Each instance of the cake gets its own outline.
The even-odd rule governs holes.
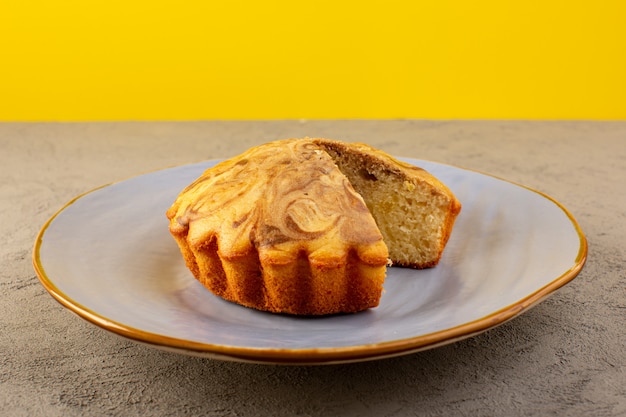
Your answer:
[[[461,205],[446,186],[424,170],[399,161],[371,146],[317,138],[275,140],[253,148],[240,155],[211,167],[182,191],[168,211],[169,229],[178,244],[187,266],[198,280],[215,295],[244,306],[270,312],[303,315],[317,315],[358,312],[379,305],[387,268],[390,264],[413,268],[428,268],[438,264]]]

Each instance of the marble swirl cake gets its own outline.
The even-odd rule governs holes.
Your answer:
[[[189,269],[204,286],[220,297],[248,307],[271,312],[306,315],[358,312],[379,305],[388,264],[417,268],[433,267],[438,263],[461,205],[448,188],[424,170],[398,161],[381,151],[367,145],[315,138],[274,141],[252,148],[238,156],[215,165],[182,191],[167,213],[170,222],[169,229],[178,244]]]

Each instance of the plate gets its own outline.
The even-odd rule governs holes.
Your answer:
[[[300,317],[260,312],[222,300],[205,289],[189,272],[169,231],[165,212],[180,191],[218,160],[165,169],[104,186],[76,197],[57,212],[43,227],[36,240],[33,253],[34,266],[41,282],[50,294],[64,306],[95,325],[127,338],[167,350],[222,359],[264,363],[316,364],[363,361],[405,354],[435,347],[475,335],[515,317],[573,279],[583,267],[587,252],[586,239],[574,218],[560,203],[542,193],[486,174],[428,161],[402,158],[406,162],[425,168],[448,185],[462,203],[463,207],[439,265],[426,271],[389,267],[380,306],[355,314],[320,317]]]

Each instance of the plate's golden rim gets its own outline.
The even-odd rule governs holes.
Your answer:
[[[292,364],[296,365],[345,363],[379,359],[412,353],[441,346],[474,336],[504,323],[532,307],[575,278],[581,271],[587,260],[588,246],[586,237],[575,218],[561,203],[544,193],[527,186],[474,170],[447,165],[452,167],[485,175],[531,191],[549,200],[561,209],[573,225],[579,238],[579,250],[572,267],[543,287],[515,303],[479,319],[454,327],[436,332],[403,339],[374,344],[332,348],[290,349],[251,348],[202,343],[169,337],[141,330],[113,321],[102,316],[73,300],[57,288],[47,275],[40,259],[40,250],[45,232],[57,216],[82,197],[114,184],[106,184],[79,195],[69,201],[47,220],[37,235],[33,249],[32,260],[35,271],[44,288],[62,305],[86,320],[104,329],[129,339],[162,349],[179,353],[225,360],[271,364]]]

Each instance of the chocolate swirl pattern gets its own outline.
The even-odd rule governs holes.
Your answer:
[[[188,227],[192,241],[207,240],[212,233],[218,236],[218,245],[222,254],[228,256],[232,254],[231,248],[237,248],[236,253],[261,247],[266,248],[274,247],[286,242],[309,242],[325,238],[337,238],[349,245],[371,244],[383,239],[376,227],[367,227],[373,220],[365,204],[328,155],[307,141],[293,140],[285,142],[265,144],[245,154],[236,162],[225,162],[208,171],[185,190],[170,212],[175,218],[175,229]]]

